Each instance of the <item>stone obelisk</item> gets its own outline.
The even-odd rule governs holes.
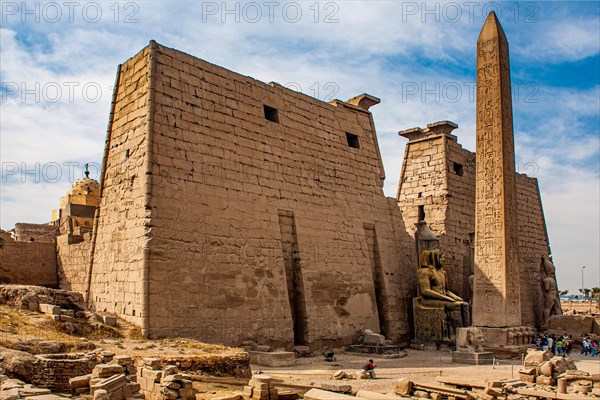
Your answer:
[[[502,28],[494,12],[491,12],[484,23],[477,42],[476,155],[476,212],[475,261],[473,307],[473,325],[481,327],[500,328],[521,326],[521,316],[518,245],[517,238],[517,213],[511,90],[508,43]]]

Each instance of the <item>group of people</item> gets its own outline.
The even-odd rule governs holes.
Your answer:
[[[534,337],[533,342],[539,349],[544,350],[550,350],[554,355],[563,356],[569,356],[572,350],[573,342],[572,335],[566,335],[557,337],[553,334],[551,335],[539,334]]]
[[[540,350],[550,350],[554,355],[563,356],[568,356],[572,353],[573,341],[572,335],[556,336],[554,334],[550,335],[539,334],[534,337],[533,342]],[[581,355],[595,357],[598,352],[599,343],[598,340],[593,340],[588,337],[584,337],[582,341],[582,348]]]
[[[591,355],[591,357],[595,357],[597,355],[598,347],[599,345],[598,340],[592,340],[588,337],[585,337],[582,342],[582,346],[583,348],[581,353],[579,354],[586,356]]]

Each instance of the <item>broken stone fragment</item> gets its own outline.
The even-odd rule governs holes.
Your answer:
[[[410,395],[410,394],[412,390],[412,382],[409,380],[405,378],[401,378],[397,380],[395,385],[394,392],[399,395],[404,396]]]
[[[160,390],[160,392],[166,399],[171,400],[176,400],[178,397],[178,391],[164,387],[163,386]]]
[[[124,371],[123,367],[117,364],[99,364],[94,367],[92,373],[92,377],[106,378],[110,377],[114,375],[123,374]]]
[[[172,375],[177,374],[179,371],[178,367],[174,365],[168,365],[163,368],[163,376]]]
[[[92,377],[91,373],[86,375],[80,376],[69,379],[69,383],[70,387],[74,390],[80,388],[89,387],[90,385],[90,380]]]
[[[320,385],[322,389],[340,393],[350,393],[352,390],[352,386],[348,384],[333,382],[325,382]]]
[[[94,392],[94,400],[109,400],[109,396],[107,391],[103,389],[99,389]]]
[[[122,366],[132,365],[133,364],[133,360],[131,356],[123,355],[118,355],[116,356],[115,356],[113,361],[117,364],[121,365]]]

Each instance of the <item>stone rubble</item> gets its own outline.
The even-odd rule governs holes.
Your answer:
[[[249,399],[256,400],[278,400],[278,390],[273,386],[271,377],[266,375],[258,374],[254,374],[246,387],[244,387],[243,395],[244,399],[249,400]]]
[[[195,400],[197,390],[193,388],[191,376],[184,373],[180,373],[178,367],[173,365],[168,365],[163,368],[159,359],[153,358],[143,358],[143,365],[137,371],[137,381],[142,392],[145,393],[147,399],[152,400]]]
[[[69,380],[70,387],[74,395],[91,395],[96,400],[112,400],[135,399],[143,399],[144,395],[140,391],[140,386],[137,382],[137,369],[134,364],[132,357],[124,355],[115,356],[113,352],[104,351],[98,355],[103,363],[96,365],[90,374],[74,377]]]

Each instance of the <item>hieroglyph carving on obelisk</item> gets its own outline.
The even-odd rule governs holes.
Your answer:
[[[518,245],[517,238],[517,213],[514,156],[514,148],[508,43],[494,12],[488,15],[477,41],[477,65],[476,176],[476,220],[473,325],[485,327],[501,327],[520,326],[521,322]]]

